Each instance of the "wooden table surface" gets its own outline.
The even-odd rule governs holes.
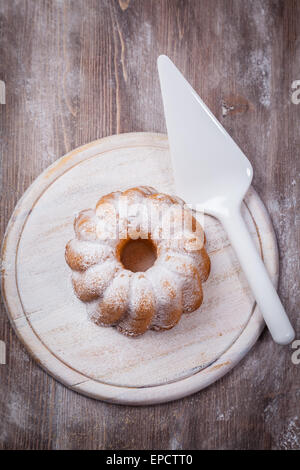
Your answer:
[[[254,186],[269,210],[277,233],[280,252],[280,295],[300,338],[299,303],[299,181],[300,106],[291,101],[292,82],[300,79],[300,0],[254,0],[250,2],[221,0],[2,0],[0,4],[1,20],[0,46],[1,52],[0,79],[6,82],[6,104],[0,104],[2,164],[1,235],[19,198],[34,179],[56,159],[77,146],[111,134],[135,131],[166,131],[156,65],[157,56],[163,53],[170,56],[251,160],[254,168]],[[170,404],[137,408],[112,405],[90,399],[69,390],[46,374],[29,356],[11,328],[2,303],[0,322],[0,339],[6,342],[7,364],[0,366],[0,449],[300,449],[300,366],[292,363],[293,348],[275,345],[266,330],[253,349],[231,373],[202,392]]]

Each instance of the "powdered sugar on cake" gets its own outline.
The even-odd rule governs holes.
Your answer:
[[[157,330],[173,328],[179,320],[182,314],[194,311],[201,305],[203,299],[202,284],[209,276],[210,262],[204,246],[205,242],[204,232],[191,211],[180,198],[159,193],[153,188],[143,186],[109,194],[99,199],[95,209],[84,210],[75,218],[74,227],[76,238],[67,243],[65,256],[68,264],[72,270],[72,280],[75,293],[87,306],[88,313],[92,321],[101,326],[115,326],[123,333],[130,336],[135,336],[145,333],[149,328]],[[148,259],[142,269],[143,248]],[[152,258],[154,262],[151,267],[147,266]]]

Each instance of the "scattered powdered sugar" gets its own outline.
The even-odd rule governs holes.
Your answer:
[[[269,28],[273,20],[273,16],[268,7],[263,1],[249,2],[250,15],[247,18],[247,27],[251,27],[252,33],[252,40],[246,44],[247,45],[245,58],[246,64],[243,60],[238,63],[239,70],[239,74],[243,77],[243,81],[246,82],[244,86],[255,91],[255,99],[258,99],[261,105],[267,108],[271,105],[271,93],[272,89],[271,84],[272,74],[271,76],[272,46],[272,38],[270,33],[273,29]],[[240,31],[238,35],[240,40]]]
[[[298,418],[297,416],[295,417],[290,419],[287,426],[286,430],[280,435],[279,440],[279,446],[281,449],[288,450],[299,450],[300,448],[300,423]]]
[[[233,406],[232,406],[226,410],[223,412],[222,413],[219,409],[217,412],[217,415],[216,420],[219,421],[229,421],[229,420],[231,416],[234,412],[235,410]]]
[[[299,252],[298,239],[299,215],[297,209],[297,185],[291,184],[290,189],[286,194],[274,192],[267,204],[268,208],[273,219],[276,224],[276,229],[279,247],[279,252],[284,255],[281,260],[281,272],[285,274],[281,276],[280,283],[283,288],[283,292],[288,292],[288,299],[283,299],[289,301],[289,310],[293,309],[297,310],[298,288],[298,280],[294,273],[297,271],[296,266],[299,266]]]
[[[250,61],[251,67],[250,78],[257,81],[260,86],[260,91],[259,100],[262,105],[266,107],[270,107],[271,97],[271,50],[269,46],[267,52],[266,50],[258,49],[250,53]]]

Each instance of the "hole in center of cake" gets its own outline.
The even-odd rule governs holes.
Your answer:
[[[125,269],[129,270],[133,272],[143,272],[147,270],[154,264],[157,257],[156,248],[151,240],[145,239],[139,239],[135,240],[129,240],[124,246],[122,250],[120,255],[120,259]]]

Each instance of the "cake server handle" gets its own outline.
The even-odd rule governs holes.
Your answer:
[[[241,206],[229,208],[230,209],[218,217],[226,231],[250,286],[260,311],[275,342],[283,345],[288,344],[294,339],[295,333],[277,293],[271,281],[264,264],[255,246],[245,222],[241,214]]]

